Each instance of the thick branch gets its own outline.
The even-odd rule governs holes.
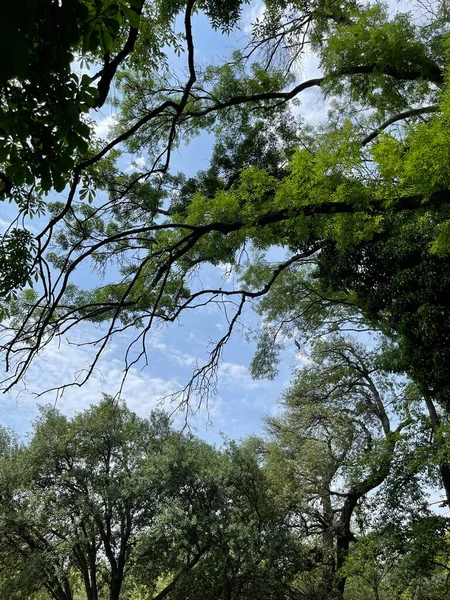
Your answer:
[[[410,109],[406,110],[396,114],[392,116],[381,124],[374,130],[364,138],[361,141],[361,146],[365,146],[375,139],[382,131],[386,129],[391,125],[399,121],[404,120],[408,118],[438,111],[440,107],[437,105],[433,105],[429,106]]]
[[[123,48],[115,57],[112,61],[105,59],[105,64],[103,69],[94,78],[100,77],[97,87],[99,92],[99,96],[96,103],[95,108],[101,108],[106,101],[110,88],[111,83],[115,75],[118,68],[133,51],[139,34],[139,29],[134,27],[130,27],[129,35]],[[130,8],[132,10],[139,16],[141,15],[145,0],[143,0],[141,6],[137,7],[132,4]]]
[[[153,600],[162,600],[168,596],[175,588],[179,580],[191,570],[192,570],[199,561],[204,554],[209,550],[209,547],[206,547],[196,554],[192,560],[188,562],[186,566],[178,573],[168,585],[155,596],[154,596]]]
[[[427,78],[422,71],[417,70],[401,71],[387,65],[382,67],[377,65],[372,64],[370,65],[358,65],[352,68],[332,72],[322,77],[310,79],[299,84],[289,91],[270,92],[248,95],[239,95],[223,102],[219,102],[214,105],[198,111],[190,111],[186,116],[200,117],[223,109],[242,104],[276,100],[289,101],[305,90],[314,87],[319,87],[328,82],[344,77],[365,74],[383,74],[398,80],[417,80],[422,78],[438,85],[442,85],[444,82],[443,74],[439,71],[431,73]]]

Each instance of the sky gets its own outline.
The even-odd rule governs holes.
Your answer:
[[[71,343],[53,341],[39,356],[20,385],[0,398],[0,423],[23,435],[29,431],[38,413],[39,404],[55,404],[64,414],[71,415],[100,400],[103,393],[115,394],[120,386],[123,373],[123,351],[131,340],[129,334],[114,337],[88,382],[82,387],[69,387],[60,398],[54,393],[39,395],[42,391],[80,378],[92,359],[95,351],[91,346],[79,346],[93,334],[93,326],[82,325],[71,338]],[[247,327],[237,331],[226,347],[218,375],[217,393],[188,421],[199,436],[213,443],[220,443],[223,436],[234,439],[261,433],[263,416],[278,411],[277,402],[290,379],[294,368],[303,362],[291,347],[284,353],[279,375],[272,381],[256,381],[251,378],[248,368],[255,349],[255,343],[251,339],[259,321],[249,308],[241,319]],[[129,372],[122,395],[130,408],[142,416],[148,415],[151,409],[162,406],[171,412],[173,405],[160,399],[185,386],[197,364],[203,364],[212,343],[223,335],[226,325],[224,314],[213,308],[207,307],[188,314],[179,322],[165,328],[153,330],[148,339],[148,366],[143,369],[136,367]],[[242,44],[252,22],[261,12],[261,2],[256,0],[244,9],[240,31],[228,37],[213,32],[203,15],[196,16],[193,23],[197,62],[204,64],[229,55],[233,47]],[[193,140],[190,145],[175,152],[172,161],[173,172],[179,170],[191,175],[207,166],[211,141],[204,135]],[[311,90],[302,95],[301,113],[308,121],[318,122],[326,117],[327,106],[319,91]],[[97,135],[106,138],[114,119],[114,109],[105,107],[95,117]],[[306,56],[301,77],[314,77],[319,73],[317,59],[313,56]],[[212,268],[202,276],[218,281],[225,276],[225,269]],[[96,275],[83,271],[84,287],[96,284]],[[0,229],[8,226],[8,207],[0,215]],[[183,425],[184,417],[175,417],[175,425]],[[283,258],[283,251],[276,251],[274,258]],[[133,158],[139,164],[140,156]]]
[[[83,325],[70,337],[70,343],[53,341],[38,357],[28,372],[26,377],[16,388],[0,397],[0,424],[11,428],[21,435],[26,435],[38,413],[40,405],[55,404],[63,414],[71,415],[99,401],[104,393],[115,394],[120,386],[123,373],[123,352],[131,340],[131,333],[114,337],[86,385],[70,387],[60,397],[53,391],[40,396],[43,391],[81,378],[96,352],[92,347],[79,346],[93,335],[93,325]],[[248,368],[255,349],[255,343],[248,340],[258,323],[254,314],[249,308],[243,318],[247,328],[237,331],[227,346],[218,373],[217,392],[188,421],[197,435],[219,445],[223,437],[234,439],[261,432],[263,415],[277,411],[277,400],[290,379],[292,369],[298,362],[293,351],[288,351],[282,363],[279,376],[273,381],[256,381],[251,378]],[[165,328],[153,330],[148,339],[148,366],[132,368],[127,377],[122,396],[131,409],[145,417],[156,406],[172,412],[174,404],[161,399],[184,386],[189,380],[196,365],[202,365],[213,345],[225,332],[226,320],[218,309],[209,307],[192,312],[179,322]],[[230,55],[233,48],[242,43],[249,31],[251,21],[260,13],[261,2],[257,1],[247,6],[242,16],[241,30],[229,37],[213,32],[204,15],[197,15],[193,22],[197,62],[204,64]],[[172,170],[193,174],[208,166],[211,139],[203,134],[195,139],[186,147],[177,150],[172,157]],[[95,116],[97,135],[106,139],[109,128],[114,123],[114,108],[106,106]],[[305,111],[310,118],[317,112],[323,114],[323,103],[314,93],[306,97]],[[214,281],[223,281],[232,286],[233,281],[226,281],[225,268],[211,268],[202,275]],[[2,207],[0,218],[0,229],[5,229],[12,214],[7,207]],[[96,275],[83,270],[83,288],[95,285]],[[174,416],[174,425],[183,426],[184,415]],[[308,70],[314,72],[317,67],[312,57],[308,63]],[[285,252],[275,252],[274,258],[282,258]],[[131,159],[139,164],[142,157],[136,156]]]

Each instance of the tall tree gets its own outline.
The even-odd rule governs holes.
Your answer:
[[[448,519],[435,514],[416,519],[399,527],[393,527],[387,523],[379,523],[377,529],[360,538],[357,545],[354,545],[344,570],[349,579],[349,598],[358,597],[358,590],[364,590],[362,597],[372,600],[411,598],[419,600],[443,598],[448,597],[448,561],[449,555],[448,532]]]
[[[280,485],[286,487],[288,496],[297,499],[298,505],[293,507],[293,517],[302,533],[317,540],[317,548],[321,555],[322,573],[322,592],[315,591],[322,598],[343,598],[346,581],[344,568],[351,544],[357,540],[354,529],[355,514],[363,501],[387,480],[399,453],[398,446],[412,424],[402,391],[393,378],[378,369],[376,362],[377,354],[347,339],[336,337],[326,341],[317,342],[311,354],[311,364],[299,370],[293,382],[283,397],[284,412],[278,417],[268,419],[268,425],[276,443],[269,452],[271,468]],[[410,470],[406,479],[414,480],[416,473]],[[397,407],[397,415],[391,408],[393,404]]]
[[[36,424],[30,445],[3,459],[2,472],[10,476],[1,502],[2,528],[1,551],[18,559],[22,552],[26,559],[46,566],[38,581],[55,600],[72,600],[74,593],[71,583],[71,572],[79,573],[87,600],[96,600],[107,594],[110,600],[118,600],[125,579],[137,561],[146,561],[155,586],[161,568],[168,569],[162,558],[178,540],[177,560],[182,571],[192,568],[208,548],[208,541],[197,538],[199,528],[194,528],[191,538],[183,538],[183,527],[192,526],[191,519],[201,519],[201,512],[210,508],[197,506],[195,513],[176,528],[169,518],[164,532],[165,511],[170,516],[170,505],[178,503],[186,510],[182,480],[168,481],[175,467],[167,457],[177,451],[177,443],[196,445],[195,441],[182,440],[178,434],[170,430],[166,415],[155,413],[148,419],[141,419],[122,406],[117,406],[108,399],[70,420],[51,409],[45,410]],[[143,535],[148,537],[148,544],[138,541]],[[191,468],[198,470],[200,463],[191,462]]]

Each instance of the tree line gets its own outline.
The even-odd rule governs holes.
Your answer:
[[[226,442],[218,449],[189,433],[174,429],[166,412],[153,411],[148,418],[140,417],[109,396],[70,419],[52,407],[43,407],[27,442],[20,441],[10,430],[1,429],[0,559],[2,566],[0,589],[2,597],[36,600],[94,600],[186,598],[237,599],[422,600],[449,596],[450,546],[446,473],[448,469],[448,417],[418,394],[417,385],[382,370],[379,349],[365,347],[350,337],[336,336],[315,343],[308,365],[298,369],[282,398],[279,415],[266,418],[266,436]]]

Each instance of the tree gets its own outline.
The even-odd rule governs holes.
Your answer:
[[[164,488],[163,470],[167,465],[167,455],[174,452],[180,436],[170,430],[166,415],[154,413],[149,420],[140,419],[123,406],[116,406],[107,399],[98,405],[78,415],[71,422],[53,409],[45,410],[37,422],[30,445],[5,461],[3,468],[10,477],[7,491],[2,499],[2,552],[17,559],[22,555],[26,562],[18,564],[26,571],[30,560],[47,566],[37,581],[55,599],[71,600],[73,596],[72,573],[78,573],[88,600],[96,600],[106,592],[111,600],[119,598],[126,577],[138,561],[146,561],[155,586],[160,568],[168,568],[161,559],[160,552],[167,552],[177,534],[193,553],[184,570],[192,568],[206,550],[197,539],[184,540],[180,533],[189,523],[189,519],[171,534],[162,531],[165,503],[170,516],[171,498],[182,503],[182,481],[172,482],[172,489]],[[143,547],[137,541],[145,534],[150,541]],[[178,562],[183,563],[184,551],[180,548]],[[167,529],[175,526],[169,519]],[[202,518],[198,511],[194,517]]]
[[[445,366],[448,361],[448,314],[446,309],[448,290],[448,256],[430,252],[436,232],[447,217],[446,209],[442,209],[438,214],[425,216],[420,219],[403,216],[395,218],[370,240],[354,244],[351,250],[338,251],[331,249],[320,258],[316,275],[322,288],[332,296],[345,290],[367,320],[396,340],[398,356],[396,360],[398,370],[407,372],[419,384],[423,394],[447,405],[448,401],[448,374]]]
[[[309,567],[301,544],[286,522],[282,507],[273,502],[273,492],[258,462],[254,448],[234,445],[221,452],[188,434],[184,435],[171,429],[167,415],[156,411],[147,419],[139,418],[122,404],[116,404],[106,399],[69,420],[52,408],[45,408],[37,421],[29,445],[21,446],[2,431],[0,473],[2,484],[0,500],[0,557],[5,569],[0,576],[0,591],[11,598],[23,598],[24,594],[43,593],[53,600],[76,600],[80,595],[88,600],[132,598],[137,589],[154,600],[201,597],[228,600],[240,598],[257,599],[264,593],[271,600],[300,597],[295,588],[295,576]]]
[[[360,539],[354,547],[344,568],[345,573],[354,584],[355,588],[362,585],[369,592],[366,597],[375,600],[405,598],[413,598],[420,600],[427,598],[442,598],[448,596],[448,518],[430,514],[427,518],[417,519],[406,526],[394,528],[388,524],[379,524],[378,528]]]
[[[90,165],[90,159],[102,149],[94,135],[89,110],[101,108],[106,101],[113,81],[118,71],[135,51],[150,66],[163,59],[162,46],[177,45],[177,40],[171,30],[172,21],[180,8],[176,2],[161,4],[157,12],[143,0],[63,0],[23,0],[22,2],[5,4],[1,9],[2,22],[0,50],[5,58],[0,73],[0,103],[2,114],[0,125],[0,163],[1,199],[16,202],[17,214],[2,237],[0,249],[2,269],[0,273],[0,295],[8,300],[14,300],[16,291],[39,277],[37,256],[48,248],[47,233],[51,237],[55,223],[47,211],[48,223],[35,239],[22,220],[45,214],[46,197],[51,190],[60,193],[71,183],[83,185],[82,197],[92,201],[91,175],[85,171]],[[237,19],[235,4],[217,6],[206,1],[202,6],[217,27]],[[78,61],[89,67],[89,73],[79,74]]]
[[[51,0],[25,0],[15,3],[3,3],[1,10],[0,52],[4,58],[0,72],[0,160],[1,200],[15,201],[17,208],[17,216],[2,235],[0,247],[1,264],[0,279],[0,295],[12,300],[16,289],[31,283],[36,271],[35,255],[39,250],[39,242],[23,224],[23,219],[43,214],[45,210],[45,196],[52,190],[61,193],[88,151],[89,142],[95,146],[88,114],[91,108],[101,107],[105,101],[114,74],[133,49],[137,38],[139,17],[144,4],[139,0],[112,2],[108,0],[100,2],[89,0],[66,0],[62,3]],[[75,62],[83,57],[87,63],[103,63],[95,76],[77,75]]]
[[[351,249],[339,251],[333,244],[311,264],[302,269],[292,269],[282,275],[258,304],[258,311],[264,318],[264,325],[259,333],[258,346],[251,368],[255,377],[275,376],[281,351],[288,341],[294,340],[301,352],[305,352],[311,341],[350,331],[365,335],[369,331],[376,334],[379,341],[377,364],[380,370],[411,378],[404,393],[411,411],[428,433],[424,439],[417,431],[416,457],[411,460],[422,464],[419,468],[437,469],[439,473],[434,479],[445,491],[446,503],[450,504],[449,458],[446,449],[448,434],[448,410],[445,391],[446,321],[445,299],[439,288],[446,286],[446,261],[430,254],[424,241],[432,219],[429,217],[418,222],[413,219],[401,218],[394,220],[398,226],[402,220],[406,228],[389,227],[389,237],[385,232],[372,238],[353,245]],[[442,384],[440,388],[432,388],[430,382]],[[437,268],[440,276],[435,277]]]
[[[283,397],[284,412],[278,417],[267,419],[275,444],[268,448],[270,468],[280,488],[285,490],[293,519],[302,535],[316,541],[316,551],[320,557],[317,566],[322,572],[322,586],[310,597],[327,598],[343,598],[346,584],[346,566],[352,542],[358,544],[357,524],[362,522],[363,503],[367,503],[369,495],[386,483],[395,471],[392,484],[402,494],[409,485],[418,490],[418,471],[406,464],[398,477],[401,448],[414,433],[412,426],[414,422],[408,409],[408,403],[401,385],[377,367],[377,352],[368,350],[348,339],[336,337],[315,344],[311,354],[311,364],[298,370],[293,382]],[[380,512],[374,507],[371,519]],[[415,510],[418,518],[422,508]],[[382,505],[388,512],[386,500]]]
[[[226,505],[221,516],[222,530],[212,551],[205,556],[200,569],[193,571],[173,592],[172,598],[193,600],[200,597],[212,600],[256,600],[263,597],[273,600],[304,597],[297,583],[297,577],[312,570],[304,540],[294,533],[287,518],[284,505],[278,501],[277,491],[272,485],[258,459],[258,446],[250,440],[242,445],[231,443],[226,452],[228,465],[225,474],[227,496]]]
[[[256,24],[247,46],[234,54],[230,62],[201,69],[196,63],[192,23],[196,9],[204,9],[214,27],[233,28],[242,6],[238,3],[189,2],[185,5],[164,3],[153,8],[145,3],[138,23],[123,6],[116,10],[130,17],[130,36],[135,23],[140,37],[113,74],[121,94],[119,118],[113,139],[104,146],[91,145],[70,171],[67,199],[50,206],[51,217],[26,260],[6,249],[7,262],[23,266],[21,282],[5,283],[5,294],[36,271],[43,287],[3,303],[3,310],[13,317],[4,345],[11,386],[22,377],[36,353],[55,336],[66,335],[78,322],[108,322],[98,341],[99,357],[109,338],[117,331],[138,326],[137,342],[143,341],[157,322],[174,322],[189,308],[219,300],[236,302],[236,312],[230,319],[230,328],[216,346],[204,368],[198,369],[184,391],[205,393],[224,347],[247,302],[265,295],[285,271],[302,269],[313,257],[325,261],[389,233],[392,222],[406,236],[407,224],[430,222],[429,233],[433,262],[446,269],[448,182],[448,92],[445,84],[447,24],[445,4],[439,4],[417,25],[408,14],[390,16],[384,5],[362,6],[353,2],[267,3],[265,17]],[[216,143],[210,169],[190,180],[170,172],[170,155],[181,140],[205,130],[216,135]],[[155,67],[156,48],[168,39],[168,25],[179,12],[183,12],[183,35],[177,42],[185,49],[187,74],[184,85],[174,80],[162,61]],[[327,124],[317,129],[297,121],[289,111],[289,103],[311,88],[321,88],[333,106]],[[240,290],[200,289],[190,286],[191,276],[201,265],[227,262],[237,271],[247,271]],[[121,276],[115,281],[89,291],[76,288],[72,283],[74,271],[82,263],[118,265]],[[275,244],[288,249],[288,259],[271,268],[252,254],[248,265],[242,264],[242,250],[249,245],[262,254]],[[323,76],[295,82],[295,69],[310,46],[319,57]],[[131,153],[141,153],[147,161],[142,172],[123,173],[113,155],[120,145]],[[430,364],[428,387],[446,387]],[[108,200],[94,199],[89,205],[89,189],[107,190]],[[400,318],[390,321],[397,334],[406,335]],[[416,332],[420,345],[428,346],[422,330]],[[274,143],[268,144],[268,132],[273,133]],[[432,352],[423,354],[434,361]],[[56,251],[47,253],[51,243]]]

